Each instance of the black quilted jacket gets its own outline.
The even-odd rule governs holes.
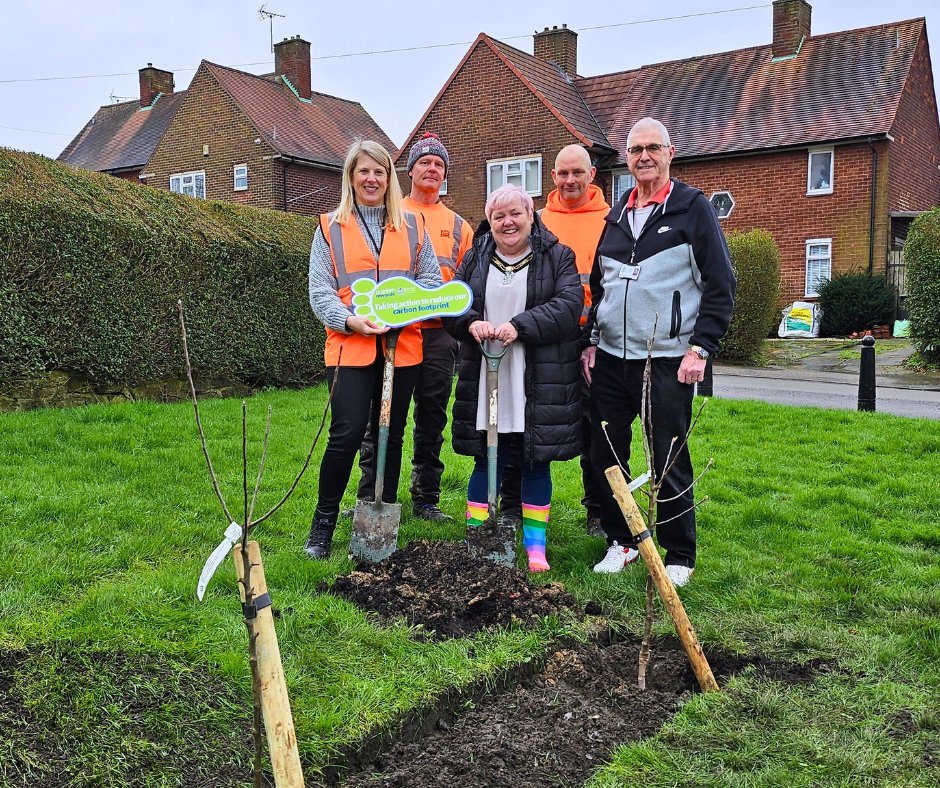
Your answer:
[[[545,228],[536,215],[530,242],[536,257],[528,268],[526,309],[511,320],[526,348],[525,390],[526,396],[524,455],[527,461],[542,462],[570,459],[580,453],[580,407],[579,319],[583,302],[583,290],[575,263],[574,253]],[[486,282],[495,245],[488,223],[484,222],[476,232],[472,248],[465,256],[456,276],[471,287],[474,297],[470,311],[460,317],[445,320],[445,327],[461,343],[452,427],[453,448],[457,453],[482,458],[486,457],[485,432],[476,430],[477,401],[482,358],[479,347],[469,334],[469,325],[483,317]]]

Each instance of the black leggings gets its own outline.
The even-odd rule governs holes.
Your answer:
[[[331,405],[332,414],[327,445],[320,468],[317,515],[329,517],[338,514],[341,500],[349,481],[353,463],[367,428],[371,425],[372,434],[378,435],[378,428],[384,359],[380,356],[368,367],[339,367],[327,368],[328,385],[332,385],[335,375],[336,384]],[[419,375],[420,365],[395,368],[390,417],[390,424],[384,481],[383,502],[396,502],[401,465],[403,436],[413,391]]]

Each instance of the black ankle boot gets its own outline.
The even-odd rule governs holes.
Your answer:
[[[336,524],[336,517],[323,516],[318,513],[314,517],[304,549],[309,557],[315,559],[325,559],[329,557],[332,539]]]

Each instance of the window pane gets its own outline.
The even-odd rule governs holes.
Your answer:
[[[538,160],[529,160],[525,162],[525,188],[528,193],[540,193],[541,189],[540,178],[540,168]]]
[[[613,200],[616,202],[627,192],[633,189],[635,185],[635,179],[631,173],[619,173],[614,176]]]
[[[177,176],[170,178],[170,191],[176,193],[181,193],[181,187],[180,178]]]
[[[201,174],[197,174],[195,177],[195,196],[204,200],[205,196],[205,176]]]
[[[521,173],[521,162],[516,161],[514,162],[510,162],[506,164],[507,176]]]
[[[509,172],[506,176],[507,183],[522,187],[523,183],[522,177],[522,173],[520,172],[513,173]]]
[[[495,164],[490,166],[489,173],[490,171],[490,192],[500,187],[504,184],[502,164]]]
[[[811,153],[810,172],[810,185],[812,190],[823,190],[831,188],[832,180],[832,152],[828,152]]]

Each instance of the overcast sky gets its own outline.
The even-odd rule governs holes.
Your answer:
[[[531,53],[533,32],[562,23],[578,32],[578,72],[590,76],[633,68],[645,64],[770,43],[772,23],[772,3],[758,0],[677,0],[655,3],[588,3],[576,0],[541,0],[537,3],[476,0],[414,3],[370,0],[314,2],[310,0],[268,0],[266,9],[284,16],[273,18],[274,41],[298,34],[312,43],[312,89],[360,102],[398,146],[402,144],[480,31]],[[137,70],[148,64],[175,72],[176,90],[186,89],[201,59],[258,74],[273,70],[269,18],[258,19],[263,0],[160,0],[146,3],[111,0],[0,0],[0,145],[56,157],[101,105],[139,97]],[[934,82],[940,82],[940,17],[935,0],[815,0],[812,17],[813,35],[925,16],[933,43]]]

